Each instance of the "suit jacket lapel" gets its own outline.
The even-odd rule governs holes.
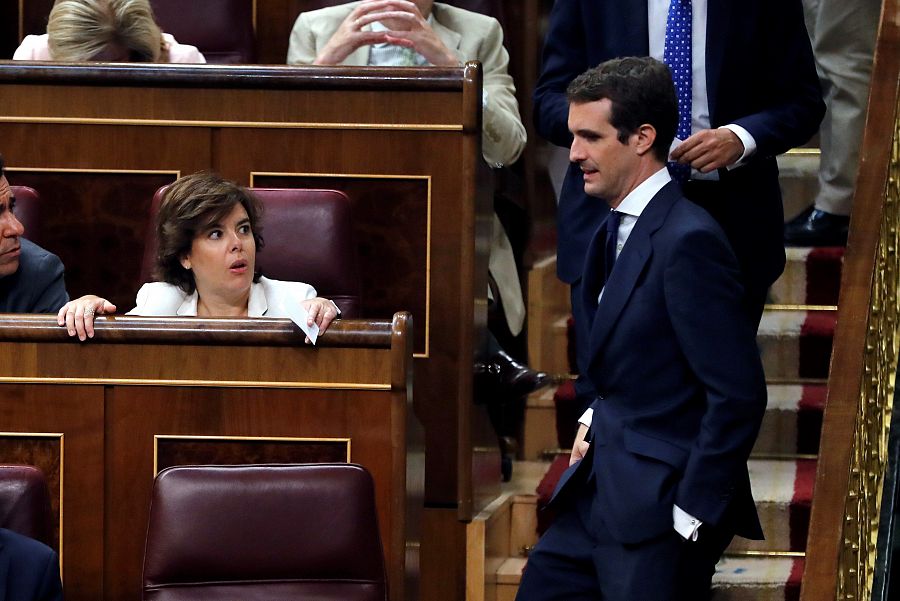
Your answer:
[[[598,296],[604,284],[606,228],[607,215],[601,223],[588,247],[583,270],[582,287],[582,299],[586,315],[592,321],[597,308],[597,302]],[[588,328],[592,327],[588,323]]]
[[[680,197],[678,185],[671,181],[657,193],[644,210],[617,259],[598,306],[591,329],[590,347],[593,359],[604,345],[632,293],[638,279],[652,253],[651,236],[661,227],[672,205]]]
[[[717,127],[723,124],[718,121],[716,111],[718,96],[718,89],[715,84],[720,81],[720,76],[723,66],[723,59],[727,51],[726,47],[733,3],[731,0],[708,0],[707,15],[706,54],[705,60],[708,107],[712,127]]]
[[[608,59],[624,56],[645,56],[649,53],[648,0],[582,0],[580,3],[583,22],[592,29],[592,42],[587,49],[587,64],[591,66]]]

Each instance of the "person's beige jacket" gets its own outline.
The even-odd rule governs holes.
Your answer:
[[[503,45],[503,31],[498,21],[494,18],[436,2],[433,7],[433,30],[447,47],[455,52],[461,64],[472,59],[482,62],[484,73],[484,89],[488,94],[484,109],[482,150],[485,160],[494,167],[512,163],[519,157],[525,144],[526,134],[518,109],[513,80],[507,71],[509,55]],[[312,64],[319,53],[344,20],[359,2],[353,2],[303,13],[299,16],[292,30],[287,60],[288,64]],[[363,46],[348,56],[343,65],[365,66],[369,63],[370,46]]]

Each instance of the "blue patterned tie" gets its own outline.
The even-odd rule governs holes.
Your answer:
[[[682,141],[687,139],[691,134],[692,92],[692,77],[691,62],[692,52],[691,39],[692,13],[691,0],[671,0],[667,19],[664,54],[664,61],[670,68],[676,89],[679,109],[679,117],[676,135]],[[668,166],[673,179],[683,182],[690,177],[690,166],[670,162]]]
[[[606,222],[605,263],[605,278],[604,282],[608,281],[616,259],[616,253],[618,241],[618,231],[621,213],[615,211],[611,211]]]

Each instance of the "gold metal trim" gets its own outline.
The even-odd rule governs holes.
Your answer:
[[[372,130],[462,132],[463,124],[367,123],[286,122],[184,120],[105,118],[0,116],[0,123],[41,124],[109,125],[132,126],[179,127],[253,128],[268,129],[308,129],[331,130]]]
[[[195,440],[248,441],[291,442],[342,442],[346,444],[346,462],[351,463],[351,449],[352,439],[344,437],[288,437],[266,436],[232,436],[210,435],[171,435],[155,434],[153,444],[154,449],[153,454],[154,461],[153,468],[153,477],[155,478],[158,473],[158,448],[159,440]]]
[[[816,460],[819,456],[815,454],[783,453],[778,453],[767,452],[763,453],[751,453],[750,458],[752,460],[784,460],[788,461],[795,460]]]
[[[14,377],[0,377],[0,383],[37,384],[131,385],[138,386],[167,386],[264,388],[354,390],[391,390],[390,384],[345,383],[325,382],[276,382],[216,380],[132,379],[98,378]]]
[[[59,524],[59,567],[61,581],[63,578],[64,552],[64,493],[65,489],[64,485],[65,473],[65,433],[20,432],[0,432],[0,438],[32,438],[59,439],[59,514],[58,518]]]
[[[837,305],[815,305],[793,304],[769,304],[765,306],[765,311],[787,310],[806,311],[827,311],[836,312],[838,308]]]
[[[827,384],[827,379],[815,378],[767,378],[766,381],[767,385],[822,385]]]
[[[800,551],[775,551],[753,550],[727,550],[724,556],[737,557],[787,557],[804,558],[807,553]]]
[[[818,156],[821,154],[821,150],[818,148],[794,148],[789,150],[784,154],[789,155],[797,155]]]
[[[428,359],[430,354],[431,272],[432,208],[432,175],[406,174],[324,173],[272,172],[261,172],[251,171],[249,175],[250,187],[255,187],[255,176],[266,177],[299,177],[342,178],[399,179],[415,179],[427,181],[426,234],[426,264],[425,317],[425,353],[413,353],[414,358]]]
[[[181,177],[181,170],[157,170],[135,169],[95,169],[73,168],[55,168],[33,167],[11,167],[7,166],[4,171],[18,173],[34,172],[61,173],[82,173],[105,174],[125,174],[148,175],[173,175],[177,178]]]
[[[18,40],[20,44],[24,38],[24,0],[19,0],[18,5]]]
[[[255,34],[257,32],[258,18],[258,5],[257,0],[253,0],[252,5],[252,26]]]

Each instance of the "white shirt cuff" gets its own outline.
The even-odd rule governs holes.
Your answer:
[[[727,124],[721,127],[731,131],[738,136],[744,147],[744,151],[740,158],[733,164],[726,167],[729,170],[742,166],[756,151],[757,146],[754,137],[744,128],[735,124]]]
[[[590,428],[592,422],[592,418],[593,412],[592,408],[588,408],[579,419],[578,422]]]
[[[684,511],[676,505],[673,505],[673,522],[674,528],[685,540],[694,541],[698,540],[698,531],[703,522]]]

